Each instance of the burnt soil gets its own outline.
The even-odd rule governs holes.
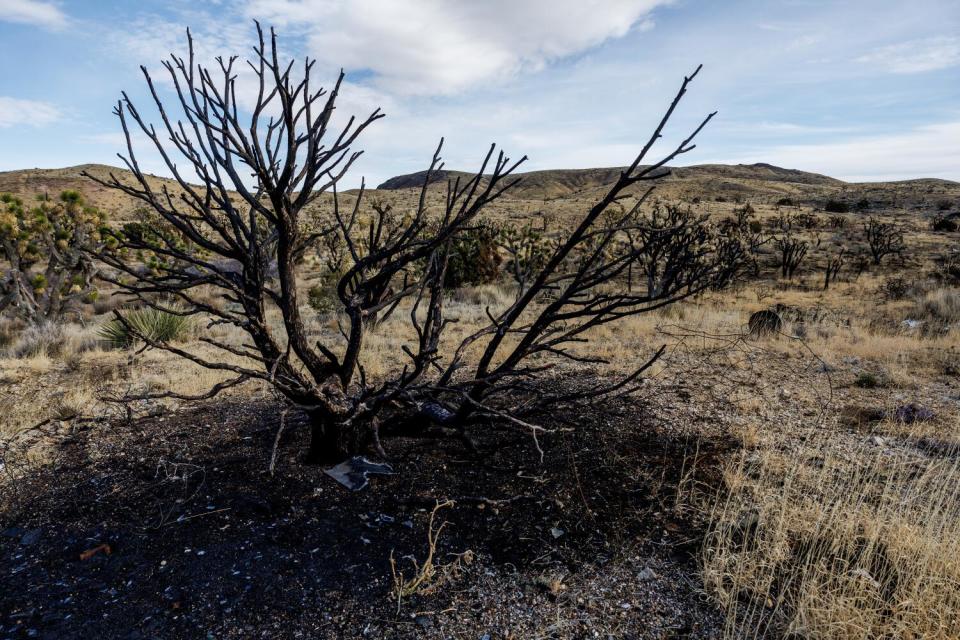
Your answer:
[[[0,495],[0,638],[537,638],[696,638],[717,636],[720,622],[698,583],[697,560],[703,525],[692,510],[677,507],[676,487],[689,485],[708,492],[719,480],[719,466],[732,446],[727,440],[695,437],[655,418],[653,409],[633,400],[610,404],[603,414],[592,408],[552,426],[576,428],[541,437],[543,464],[528,434],[489,428],[475,429],[482,455],[468,453],[458,441],[408,438],[385,442],[396,475],[372,477],[369,487],[352,493],[300,458],[309,433],[294,414],[288,416],[273,476],[267,468],[282,409],[272,402],[235,399],[196,405],[165,416],[80,425],[58,442],[56,462],[42,466]],[[392,597],[391,552],[408,578],[413,572],[409,556],[424,560],[431,508],[447,498],[456,504],[438,511],[436,523],[447,522],[437,540],[436,563],[450,565],[427,592],[398,601]]]

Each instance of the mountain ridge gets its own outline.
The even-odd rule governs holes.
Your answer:
[[[922,202],[925,198],[936,197],[960,198],[960,183],[936,178],[919,178],[907,180],[863,183],[847,182],[821,174],[780,167],[767,163],[748,164],[705,164],[667,168],[671,173],[655,183],[660,197],[691,201],[697,199],[770,202],[786,199],[811,203],[821,203],[830,198],[857,199],[864,197],[872,199]],[[0,192],[8,192],[28,200],[43,194],[55,195],[66,189],[79,189],[89,203],[121,217],[130,216],[142,203],[129,196],[104,187],[83,176],[85,171],[105,180],[111,172],[123,181],[133,181],[130,172],[123,168],[93,163],[54,169],[30,169],[0,172]],[[522,180],[504,197],[517,200],[534,200],[591,199],[600,197],[618,178],[624,167],[603,167],[586,169],[558,169],[538,170],[515,174]],[[422,187],[425,171],[391,177],[379,185],[376,190],[401,194]],[[471,173],[445,169],[434,173],[432,183],[472,177]],[[166,185],[176,194],[181,189],[173,179],[148,174],[148,179],[156,189]]]

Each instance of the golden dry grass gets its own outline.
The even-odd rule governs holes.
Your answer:
[[[960,633],[960,449],[955,442],[934,454],[886,447],[881,439],[839,447],[835,432],[820,430],[800,445],[769,437],[752,451],[744,451],[725,471],[726,490],[714,507],[702,558],[705,587],[727,613],[725,637],[776,637],[857,639],[880,638],[956,638]]]

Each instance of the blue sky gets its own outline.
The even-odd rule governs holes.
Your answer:
[[[348,181],[377,183],[393,175],[423,169],[440,135],[446,136],[446,166],[471,169],[494,140],[514,156],[529,155],[528,169],[611,166],[629,163],[688,71],[705,64],[664,141],[674,140],[708,111],[720,111],[684,164],[765,162],[859,181],[936,176],[960,181],[960,3],[956,0],[872,1],[543,0],[168,0],[160,1],[0,0],[0,170],[59,167],[91,162],[115,164],[123,143],[111,108],[124,89],[149,112],[140,63],[160,77],[160,61],[172,51],[184,51],[186,25],[194,30],[202,58],[250,51],[254,17],[277,27],[287,55],[316,57],[319,76],[332,80],[341,65],[349,72],[339,111],[361,115],[380,104],[389,116],[371,128],[360,144],[366,151]],[[142,165],[163,174],[161,164],[143,146]]]

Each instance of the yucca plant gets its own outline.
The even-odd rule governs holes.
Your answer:
[[[185,316],[152,308],[142,308],[126,312],[123,316],[127,324],[115,319],[104,324],[98,332],[99,337],[115,348],[130,348],[136,340],[135,336],[141,335],[152,341],[163,343],[179,340],[185,337],[190,329],[190,319]]]

